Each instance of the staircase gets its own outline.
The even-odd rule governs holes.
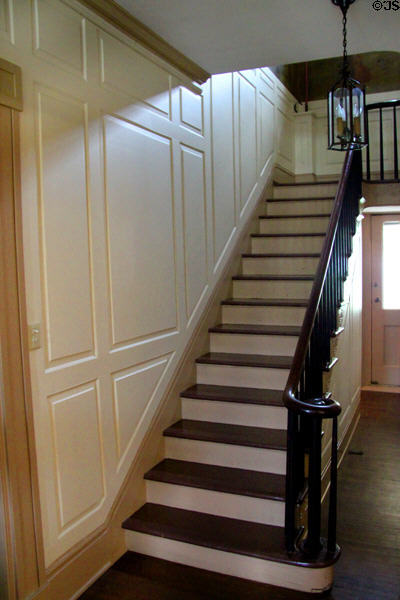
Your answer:
[[[210,352],[196,359],[197,383],[181,393],[182,419],[165,430],[165,459],[146,474],[147,503],[123,523],[129,549],[142,554],[263,583],[314,593],[328,589],[332,584],[333,561],[306,560],[298,551],[288,554],[285,548],[285,485],[287,430],[287,410],[283,404],[282,395],[286,385],[337,189],[337,181],[316,184],[274,185],[273,199],[267,200],[265,214],[259,218],[259,233],[251,235],[251,253],[242,256],[242,274],[233,277],[233,297],[222,302],[222,322],[210,329]]]

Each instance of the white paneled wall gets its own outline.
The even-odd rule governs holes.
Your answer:
[[[293,120],[291,107],[294,100],[268,69],[215,76],[199,90],[180,77],[178,73],[72,0],[0,0],[0,56],[22,67],[24,94],[22,121],[22,198],[28,310],[29,323],[41,323],[42,347],[31,352],[34,420],[46,561],[47,566],[104,522],[233,246],[260,197],[275,162],[293,172]]]

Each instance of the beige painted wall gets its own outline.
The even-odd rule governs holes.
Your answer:
[[[82,539],[103,524],[196,325],[241,232],[260,197],[275,163],[293,173],[293,99],[267,68],[217,76],[197,90],[177,72],[72,0],[0,0],[0,57],[22,66],[24,105],[21,122],[22,196],[28,323],[41,325],[41,347],[30,352],[33,394],[34,423],[46,563],[47,567]]]

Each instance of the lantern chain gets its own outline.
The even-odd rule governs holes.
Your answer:
[[[346,80],[349,76],[349,66],[348,62],[347,45],[347,11],[343,11],[343,21],[342,19],[343,27],[343,74]]]

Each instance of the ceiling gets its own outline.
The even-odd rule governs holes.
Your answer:
[[[118,4],[184,54],[210,73],[219,73],[263,66],[272,66],[332,57],[340,55],[342,28],[340,10],[328,0],[117,0]],[[390,6],[388,2],[380,2],[382,9],[378,11],[373,10],[373,0],[358,0],[350,7],[348,28],[349,50],[352,54],[379,50],[400,51],[400,11],[383,9],[383,5]]]

